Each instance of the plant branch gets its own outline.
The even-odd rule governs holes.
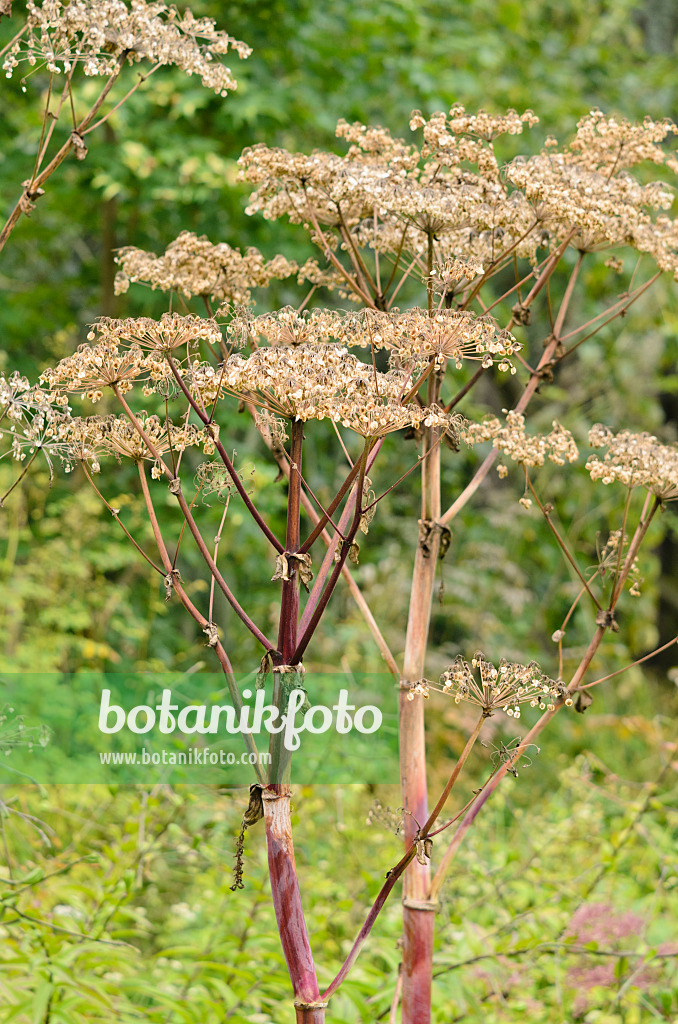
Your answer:
[[[258,526],[278,553],[282,553],[285,549],[272,532],[261,516],[251,500],[224,447],[212,429],[212,417],[208,416],[206,410],[200,407],[190,392],[169,353],[167,359],[174,377],[190,405],[208,430],[215,443],[216,448],[239,494]]]
[[[526,482],[536,502],[556,540],[567,560],[573,568],[577,576],[598,610],[601,610],[601,605],[591,590],[587,581],[581,572],[575,560],[551,519],[551,513],[541,502],[530,480],[527,466],[523,465]]]
[[[42,186],[68,155],[74,144],[72,135],[81,135],[94,118],[106,99],[115,82],[119,76],[127,55],[125,50],[119,57],[117,70],[110,77],[89,112],[57,152],[45,169],[25,185],[21,196],[9,216],[0,234],[0,252],[3,249],[12,231],[23,214],[30,211],[33,200],[38,197]]]
[[[168,551],[161,533],[150,492],[143,462],[137,464],[144,499],[149,519],[159,553],[167,574],[172,580],[172,589],[191,616],[203,630],[211,624],[192,602],[186,593],[169,557]],[[231,698],[240,718],[243,702],[235,678],[230,660],[220,640],[217,638],[214,649],[226,679]],[[261,767],[255,742],[251,733],[242,733],[248,752],[255,755],[254,768],[259,782],[263,784],[265,780]]]

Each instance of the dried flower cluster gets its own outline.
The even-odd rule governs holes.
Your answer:
[[[58,457],[68,465],[68,446],[63,440],[63,425],[70,419],[66,396],[52,394],[31,384],[26,378],[15,372],[7,378],[0,373],[0,424],[6,417],[10,424],[9,429],[0,428],[0,436],[11,438],[11,453],[15,460],[22,462],[39,452],[44,455],[51,473],[53,469],[52,456]]]
[[[563,702],[571,707],[572,701],[563,682],[554,680],[545,675],[534,661],[526,666],[501,659],[498,667],[487,661],[481,652],[476,652],[470,664],[459,654],[452,665],[440,676],[439,687],[427,680],[423,680],[409,691],[408,699],[412,700],[417,693],[427,698],[431,689],[437,689],[454,695],[455,704],[465,701],[480,707],[487,717],[500,709],[513,718],[520,718],[520,704],[529,703],[531,707],[554,710],[556,703]],[[476,669],[480,679],[475,674]]]
[[[339,123],[337,134],[352,144],[344,157],[316,150],[308,156],[259,145],[244,151],[240,163],[243,178],[256,186],[247,209],[271,219],[287,216],[294,222],[305,224],[318,242],[318,230],[334,229],[324,236],[324,245],[345,250],[364,247],[399,258],[404,251],[414,257],[424,276],[431,275],[423,258],[432,244],[435,264],[446,270],[436,271],[437,289],[451,295],[496,263],[509,251],[536,264],[540,248],[567,242],[581,251],[628,246],[650,255],[661,268],[678,274],[678,235],[673,220],[653,212],[671,208],[673,190],[663,182],[639,183],[627,169],[646,161],[678,170],[678,160],[659,145],[675,128],[671,122],[628,123],[593,111],[580,121],[571,145],[560,148],[551,138],[541,153],[530,158],[518,157],[501,168],[492,141],[501,134],[517,134],[538,120],[531,112],[493,116],[485,113],[467,114],[462,107],[453,107],[448,116],[440,112],[427,119],[415,111],[410,127],[423,129],[424,141],[421,149],[391,137],[385,129]]]
[[[570,147],[571,151],[580,153],[592,169],[608,172],[621,167],[628,168],[648,161],[659,165],[665,164],[674,171],[678,173],[678,160],[660,147],[669,133],[678,134],[678,127],[670,120],[655,121],[646,116],[641,124],[605,115],[596,108],[578,122],[576,135]]]
[[[222,338],[219,327],[214,320],[191,315],[183,316],[171,313],[163,313],[159,320],[143,317],[118,320],[105,317],[99,318],[93,325],[87,337],[90,342],[98,339],[100,343],[116,345],[125,344],[145,349],[156,355],[172,352],[178,348],[186,348],[201,340],[212,346],[218,345]]]
[[[380,373],[363,363],[339,345],[320,343],[287,347],[277,346],[258,349],[246,358],[236,352],[220,368],[198,363],[192,367],[191,383],[206,405],[224,393],[245,396],[273,413],[288,419],[304,420],[329,418],[366,437],[377,437],[408,426],[435,426],[455,433],[460,419],[449,415],[436,406],[426,408],[414,403],[403,403],[408,382],[399,371]]]
[[[201,340],[211,346],[218,345],[223,339],[215,320],[165,313],[158,321],[148,318],[131,318],[120,320],[103,317],[96,322],[88,334],[89,341],[97,341],[96,345],[82,344],[73,355],[60,361],[56,367],[45,370],[40,379],[55,394],[82,393],[93,402],[100,400],[106,387],[114,387],[122,394],[130,392],[136,379],[164,380],[171,374],[165,358],[179,348],[184,349],[188,355]],[[154,389],[147,387],[144,393],[148,396]]]
[[[272,279],[283,279],[298,272],[297,264],[279,255],[268,262],[255,247],[248,248],[244,254],[225,243],[212,244],[206,237],[185,230],[167,248],[161,256],[133,247],[120,248],[116,261],[121,268],[115,279],[115,294],[126,293],[131,282],[140,282],[162,291],[176,291],[190,298],[194,295],[208,297],[216,301],[244,305],[251,303],[251,289],[268,286]]]
[[[625,430],[615,435],[605,426],[597,424],[589,432],[589,441],[592,447],[608,448],[603,456],[592,454],[585,465],[594,481],[600,479],[605,485],[617,481],[630,488],[644,487],[662,501],[666,501],[678,498],[678,446],[661,444],[655,436],[645,433],[632,433]]]
[[[463,431],[462,439],[471,445],[491,440],[494,447],[512,459],[526,466],[542,466],[546,459],[558,465],[564,465],[565,461],[572,462],[578,458],[578,449],[571,433],[554,420],[552,431],[545,435],[528,435],[525,428],[525,417],[517,412],[504,410],[506,417],[505,425],[496,417],[489,418],[478,424],[471,424]],[[499,466],[500,476],[506,476],[505,467]]]
[[[88,463],[93,472],[100,472],[100,457],[113,455],[118,459],[129,459],[135,462],[153,459],[152,477],[159,478],[162,474],[156,459],[172,450],[177,454],[189,447],[202,446],[208,454],[214,451],[214,442],[210,433],[189,423],[176,424],[143,411],[137,415],[137,421],[152,446],[152,451],[135,425],[125,415],[115,416],[68,417],[60,424],[58,436],[63,459],[69,468],[75,463]]]
[[[8,378],[0,371],[0,421],[6,417],[11,421],[20,422],[26,420],[36,413],[44,413],[54,405],[62,405],[58,398],[49,392],[31,384],[28,379],[17,372],[13,372]]]
[[[466,311],[441,310],[431,316],[424,310],[416,308],[386,312],[368,309],[345,313],[329,310],[315,310],[299,314],[290,306],[276,312],[259,315],[243,314],[235,317],[227,326],[227,333],[236,340],[264,338],[273,346],[335,342],[348,348],[368,348],[389,351],[393,368],[420,366],[434,360],[438,366],[444,366],[449,359],[459,369],[464,359],[480,360],[486,368],[497,362],[500,370],[515,372],[509,359],[520,347],[510,332],[500,330],[490,316],[478,316]]]
[[[62,360],[53,368],[49,368],[42,373],[40,380],[52,391],[58,393],[83,393],[93,402],[100,400],[106,387],[115,387],[123,394],[132,390],[133,382],[144,373],[145,356],[137,344],[128,349],[120,350],[115,342],[109,339],[95,346],[85,345],[79,346],[75,354]]]
[[[114,75],[122,62],[134,63],[145,59],[156,65],[173,65],[192,75],[198,75],[205,86],[224,96],[237,85],[230,70],[218,59],[232,49],[243,59],[251,53],[250,48],[216,28],[213,19],[195,18],[189,10],[181,14],[173,7],[163,3],[134,0],[128,5],[120,0],[44,0],[41,4],[28,0],[26,32],[17,39],[7,52],[3,66],[8,78],[22,60],[31,66],[44,65],[52,74],[69,73],[78,62],[89,77]]]
[[[172,449],[176,452],[182,451],[186,448],[207,443],[211,447],[211,437],[192,424],[174,424],[156,416],[141,412],[136,419],[153,446],[154,452],[151,452],[141,434],[126,416],[89,417],[75,422],[90,434],[91,443],[100,447],[105,454],[111,454],[121,458],[128,458],[136,462],[155,458],[155,453],[163,455]]]

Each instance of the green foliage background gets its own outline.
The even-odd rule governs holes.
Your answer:
[[[303,260],[309,253],[302,231],[244,216],[246,191],[235,179],[240,150],[258,141],[299,149],[332,148],[337,118],[382,123],[406,137],[411,109],[532,107],[542,120],[533,136],[568,136],[578,118],[594,105],[632,118],[678,116],[675,39],[678,19],[671,3],[481,0],[327,1],[244,0],[240,3],[196,2],[193,7],[254,47],[250,60],[234,69],[240,88],[223,102],[180,74],[158,72],[92,141],[86,161],[63,164],[30,220],[22,219],[0,261],[2,368],[34,373],[74,349],[96,315],[151,315],[165,310],[164,297],[134,285],[126,296],[113,296],[111,249],[127,243],[160,252],[182,230]],[[14,870],[1,898],[0,1004],[18,1024],[97,1021],[277,1021],[284,1018],[288,986],[266,889],[261,835],[249,836],[245,893],[229,892],[232,843],[245,798],[204,792],[95,792],[6,790],[0,804],[6,857]],[[670,655],[654,678],[634,669],[583,718],[560,726],[532,768],[498,799],[461,860],[465,870],[447,891],[437,946],[436,1020],[498,1021],[580,1019],[606,1024],[676,1018],[678,1003],[674,959],[653,960],[645,987],[626,984],[638,961],[615,957],[617,984],[590,990],[590,1007],[577,1017],[574,968],[596,960],[569,953],[563,935],[584,900],[609,907],[609,917],[632,910],[647,922],[631,952],[647,957],[676,939],[675,770],[661,771],[675,707]],[[189,669],[204,660],[203,639],[165,597],[80,478],[50,480],[43,470],[9,501],[0,518],[0,668],[4,670]],[[525,660],[543,651],[543,641],[558,625],[572,584],[536,517],[518,514],[514,491],[498,489],[465,512],[441,575],[447,595],[434,613],[432,675],[456,654],[476,648]],[[592,418],[676,437],[676,301],[669,281],[592,343],[539,402],[537,424],[546,426],[565,395],[580,437]],[[356,790],[303,792],[298,796],[299,853],[312,933],[324,971],[337,965],[399,843],[385,831],[362,825],[375,793]],[[417,513],[415,493],[398,491],[376,519],[357,575],[397,657],[401,653]],[[613,671],[676,633],[675,512],[667,512],[644,570],[645,592],[599,670]],[[331,1021],[374,1020],[386,1014],[397,971],[398,907],[395,902],[332,1010]],[[8,210],[31,169],[39,132],[39,95],[44,83],[37,74],[24,95],[18,79],[4,82],[0,192]],[[346,594],[338,594],[313,657],[326,668],[347,661],[379,669],[379,659]],[[542,482],[583,560],[595,561],[592,520],[611,511],[581,509],[576,490],[553,471]],[[271,590],[251,586],[251,558],[259,549],[248,517],[240,515],[238,544],[227,554],[235,591],[248,585],[254,616],[267,616]],[[442,706],[429,716],[434,777],[442,779],[464,731]],[[280,525],[285,498],[272,468],[260,460],[253,483],[265,513]],[[127,512],[130,529],[152,543],[124,470],[107,499]],[[230,443],[243,453],[257,450],[253,429],[234,413]],[[610,274],[598,266],[584,280],[591,302],[610,288]],[[476,455],[449,462],[450,495],[465,481]],[[300,300],[294,285],[283,282],[264,301],[277,305]],[[255,647],[236,630],[226,640],[254,665]],[[34,923],[51,914],[58,927],[95,937],[85,942]],[[35,814],[55,828],[42,845],[36,827],[17,812]],[[500,409],[507,395],[490,391],[478,397]],[[314,454],[319,481],[326,450],[321,439]],[[6,459],[0,465],[3,491],[14,474]],[[0,43],[11,35],[12,21],[2,19]],[[103,936],[139,947],[101,945]],[[612,934],[605,948],[626,949]]]

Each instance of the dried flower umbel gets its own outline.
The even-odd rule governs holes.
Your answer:
[[[678,446],[663,444],[654,436],[647,433],[635,433],[625,430],[615,435],[605,426],[597,424],[589,432],[589,441],[592,447],[608,448],[603,456],[592,454],[587,461],[586,466],[593,480],[601,480],[605,485],[616,481],[629,488],[642,487],[652,493],[662,502],[678,499]]]
[[[115,74],[121,60],[130,64],[145,60],[158,65],[173,65],[192,75],[198,75],[205,86],[224,96],[237,86],[230,69],[218,59],[232,49],[243,59],[252,52],[249,47],[216,28],[210,18],[195,18],[189,10],[180,15],[177,9],[163,3],[135,0],[129,5],[119,0],[71,0],[67,3],[51,0],[38,3],[28,0],[27,31],[8,49],[3,66],[8,78],[23,60],[31,67],[44,65],[53,74],[67,73],[79,63],[87,76],[109,76]]]
[[[415,111],[410,127],[423,130],[424,143],[421,149],[391,137],[387,130],[340,122],[336,133],[352,144],[345,156],[316,151],[308,156],[260,145],[244,151],[240,161],[243,177],[256,186],[248,210],[272,219],[287,216],[294,222],[308,225],[332,266],[331,287],[342,280],[333,250],[351,251],[353,245],[400,259],[407,252],[434,288],[448,298],[500,262],[505,251],[537,264],[540,250],[569,242],[581,252],[630,246],[649,255],[662,270],[678,273],[678,236],[673,219],[655,212],[670,209],[674,191],[662,182],[639,183],[628,170],[643,161],[678,168],[677,159],[660,145],[675,128],[672,122],[646,120],[639,126],[593,111],[579,122],[574,140],[562,148],[551,138],[540,155],[517,158],[500,169],[493,145],[498,135],[517,134],[538,121],[531,111],[503,115],[469,114],[457,105],[448,114],[436,113],[428,120]],[[360,275],[351,279],[359,286]]]
[[[437,407],[423,407],[411,402],[405,405],[406,386],[400,377],[376,372],[338,345],[319,343],[313,345],[303,344],[290,348],[276,347],[258,349],[246,358],[238,354],[232,355],[220,369],[205,365],[193,366],[191,383],[204,402],[215,401],[218,394],[229,393],[250,398],[255,404],[263,405],[268,411],[288,419],[303,420],[327,418],[340,423],[365,437],[378,437],[395,430],[422,424],[454,430],[459,420]]]
[[[499,709],[515,719],[520,718],[520,705],[526,703],[544,710],[554,711],[556,704],[563,702],[570,706],[572,701],[562,681],[552,679],[544,674],[535,662],[525,665],[501,659],[497,668],[486,660],[481,652],[476,652],[470,664],[460,654],[440,678],[438,686],[424,679],[408,691],[408,700],[412,700],[417,694],[428,697],[430,689],[438,689],[445,693],[454,694],[455,704],[464,701],[480,707],[487,718]]]
[[[470,445],[491,440],[494,447],[514,461],[529,467],[542,466],[546,459],[561,466],[568,462],[575,462],[579,454],[577,446],[570,432],[557,421],[553,420],[553,429],[547,435],[531,435],[526,432],[524,415],[513,411],[504,410],[506,421],[504,425],[497,417],[491,417],[478,424],[470,424],[463,430],[462,439]],[[500,471],[503,467],[499,466],[500,475],[506,475]]]
[[[204,296],[220,302],[247,305],[251,302],[251,291],[255,288],[268,286],[273,279],[284,279],[299,272],[297,264],[279,255],[267,261],[255,247],[248,248],[244,254],[225,243],[212,244],[205,236],[198,236],[185,230],[167,248],[162,257],[135,247],[125,247],[119,250],[116,260],[120,267],[115,279],[115,293],[120,294],[126,292],[133,281],[147,284],[153,289],[180,293],[190,299],[193,295]]]

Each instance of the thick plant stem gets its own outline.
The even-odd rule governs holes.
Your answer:
[[[292,837],[290,810],[290,787],[284,784],[270,784],[263,792],[263,800],[271,892],[283,951],[294,990],[296,1018],[297,1024],[325,1024],[324,1003],[320,998],[314,963],[304,918],[296,870]]]
[[[263,800],[271,890],[282,947],[294,990],[296,1024],[324,1024],[326,1004],[321,1001],[310,944],[306,928],[295,864],[290,811],[289,752],[276,748],[273,758],[274,779],[263,792]],[[293,421],[291,429],[290,465],[286,541],[286,553],[299,551],[300,537],[301,484],[303,436],[303,421]],[[294,566],[282,585],[278,646],[283,665],[289,665],[297,643],[299,608],[299,570]],[[285,675],[274,668],[274,704],[279,705],[285,701]]]
[[[342,566],[342,576],[371,633],[390,672],[399,679],[400,669],[382,634],[365,598],[346,565]],[[327,548],[331,547],[333,542],[327,531],[321,524],[321,518],[307,494],[302,488],[300,497],[301,505],[321,538]],[[289,479],[291,470],[288,461],[284,453],[274,445],[269,432],[257,423],[260,435],[275,459],[280,471]],[[248,407],[252,414],[254,407],[248,402]],[[300,550],[307,550],[306,545]],[[356,474],[358,468],[356,464]]]
[[[423,450],[432,449],[422,465],[422,520],[414,567],[400,697],[400,760],[402,803],[405,811],[404,842],[408,848],[428,817],[428,809],[423,700],[407,700],[410,686],[423,678],[436,568],[441,532],[436,526],[440,516],[440,449],[430,431],[426,431]],[[403,886],[402,1024],[429,1024],[431,1011],[431,993],[434,916],[431,906],[427,906],[430,872],[429,865],[413,861],[405,872]],[[428,404],[437,401],[438,379],[436,373],[428,379]]]
[[[286,553],[294,553],[299,550],[300,540],[300,523],[303,432],[304,425],[302,421],[293,421],[291,427],[290,467],[287,516],[286,545]],[[288,664],[296,647],[299,612],[299,595],[300,585],[298,568],[294,567],[289,574],[289,579],[283,580],[278,642],[283,664]]]

